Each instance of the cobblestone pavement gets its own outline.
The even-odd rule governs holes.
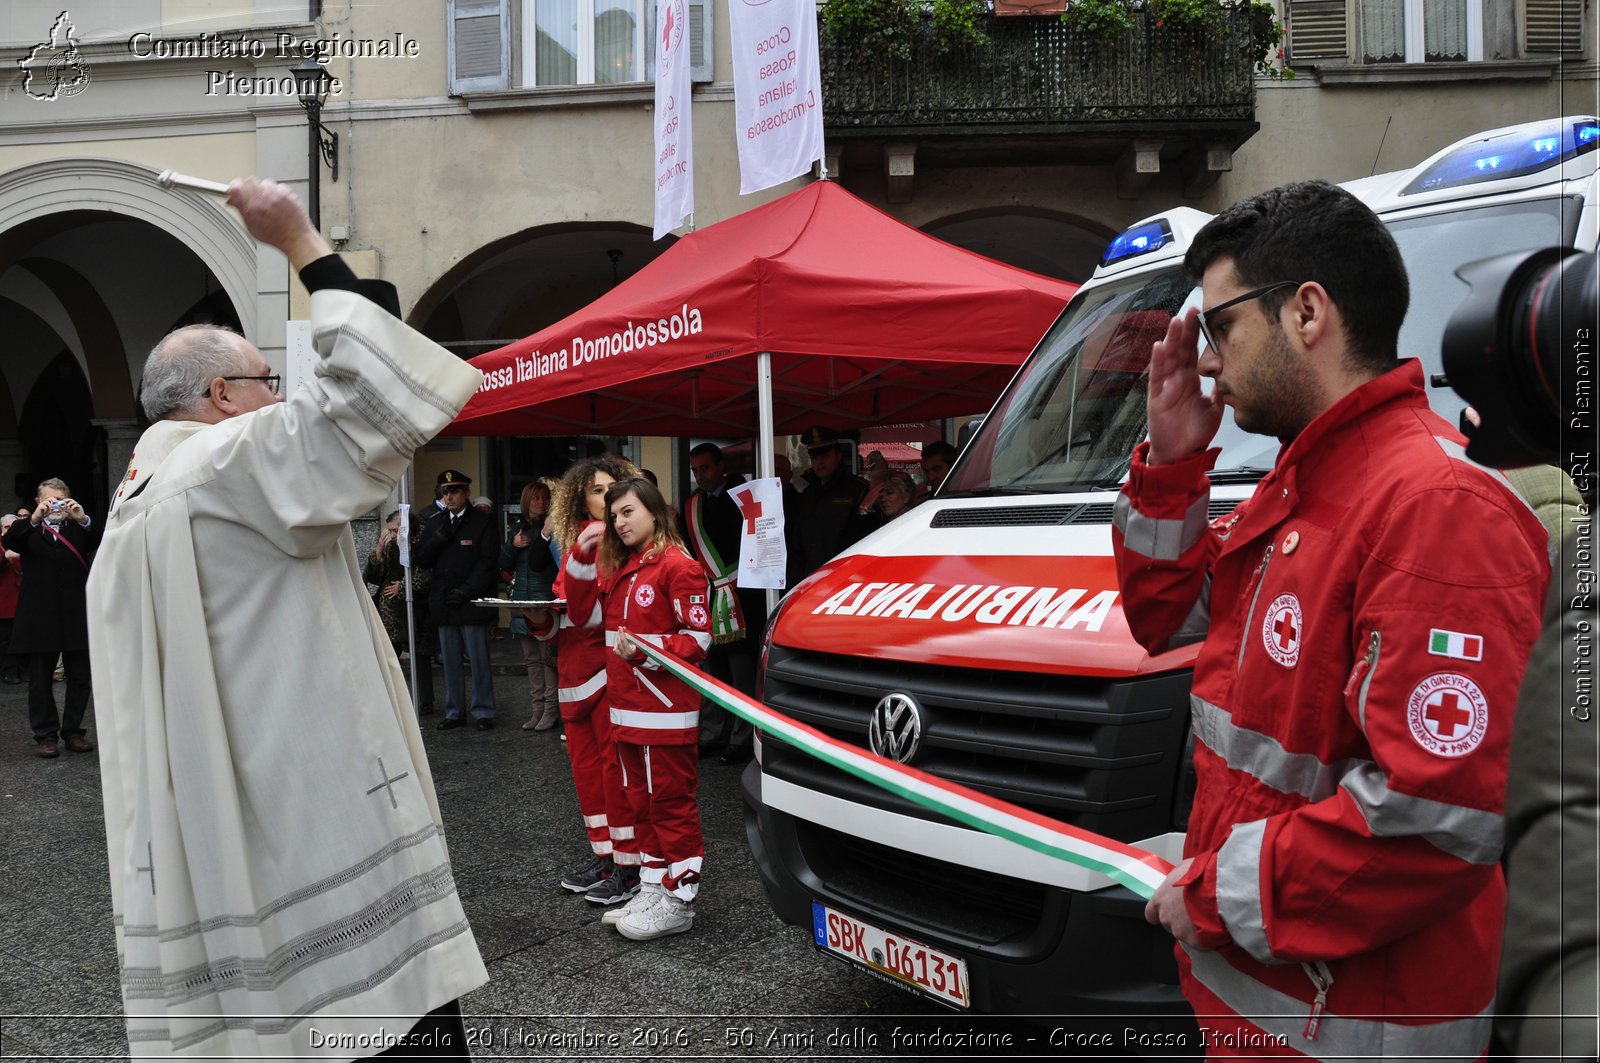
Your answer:
[[[478,1059],[916,1058],[925,1054],[974,1057],[972,1050],[923,1053],[894,1040],[894,1030],[967,1029],[974,1023],[816,953],[805,930],[781,925],[767,905],[745,838],[736,767],[704,761],[699,790],[706,840],[706,873],[693,932],[649,943],[631,943],[597,922],[601,911],[553,884],[586,854],[567,762],[556,732],[523,732],[528,691],[513,641],[495,642],[500,727],[488,733],[466,728],[440,733],[422,721],[460,892],[492,980],[462,1000]],[[36,759],[27,724],[25,686],[0,686],[0,709],[8,723],[0,759],[0,1055],[17,1058],[118,1059],[128,1054],[122,1025],[107,873],[97,755]]]

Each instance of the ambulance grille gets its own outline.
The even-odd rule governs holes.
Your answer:
[[[930,520],[930,528],[1057,526],[1110,524],[1113,517],[1113,503],[1078,503],[942,509]],[[1238,500],[1211,500],[1208,509],[1210,519],[1225,515],[1240,505]]]
[[[1040,813],[1128,841],[1172,831],[1174,802],[1187,721],[1188,671],[1122,680],[903,663],[869,655],[846,656],[809,653],[772,645],[766,664],[763,691],[768,706],[841,740],[866,749],[870,711],[884,695],[896,691],[913,695],[924,709],[925,730],[912,766]],[[931,820],[944,819],[771,739],[767,742],[763,771],[820,792]]]

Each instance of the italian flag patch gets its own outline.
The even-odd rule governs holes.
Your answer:
[[[1481,661],[1483,654],[1483,638],[1477,635],[1432,628],[1430,633],[1429,648],[1428,652],[1433,655],[1470,661]]]

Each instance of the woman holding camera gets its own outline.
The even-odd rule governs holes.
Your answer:
[[[25,661],[29,687],[29,714],[38,757],[58,757],[61,743],[74,754],[93,751],[83,725],[91,690],[86,613],[86,586],[89,568],[89,517],[61,479],[51,478],[40,483],[35,506],[26,519],[15,520],[3,535],[4,548],[19,555],[27,577],[21,582],[10,652]],[[58,654],[64,662],[66,685],[64,711],[58,714],[53,692],[53,673]]]
[[[557,573],[557,563],[543,531],[550,508],[551,492],[544,483],[534,479],[523,487],[520,500],[520,520],[502,548],[499,564],[502,574],[510,573],[510,597],[514,600],[548,600],[554,598],[553,583]],[[519,639],[530,688],[531,715],[523,730],[548,731],[560,721],[555,641],[534,638],[521,614],[512,614],[511,631]]]

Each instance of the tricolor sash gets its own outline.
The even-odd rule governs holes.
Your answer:
[[[737,558],[723,560],[705,524],[705,491],[696,491],[686,500],[686,521],[695,551],[711,577],[710,628],[714,644],[730,643],[746,636],[746,626],[736,592]]]

